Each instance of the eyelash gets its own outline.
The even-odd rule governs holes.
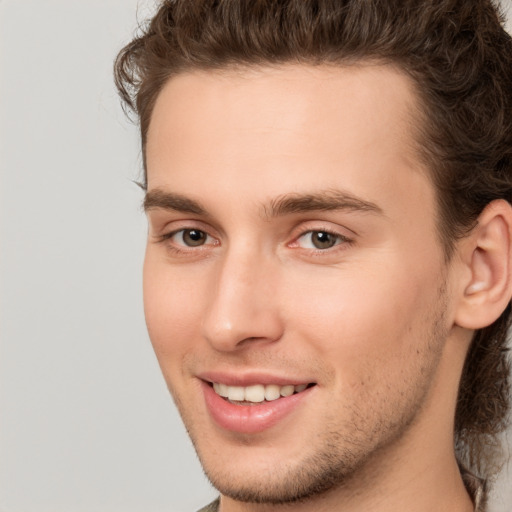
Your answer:
[[[290,246],[298,245],[298,241],[307,235],[311,236],[316,233],[317,234],[321,233],[329,235],[335,238],[336,240],[335,244],[330,247],[321,249],[319,248],[310,248],[304,249],[311,252],[311,253],[320,255],[324,254],[338,250],[342,250],[342,246],[344,247],[348,245],[352,244],[353,240],[333,230],[327,229],[311,229],[304,232],[297,236]]]
[[[307,235],[311,235],[315,233],[323,233],[335,237],[336,241],[334,245],[330,247],[322,249],[316,248],[302,248],[315,256],[320,256],[337,251],[341,250],[353,244],[353,240],[333,230],[320,228],[321,229],[311,229],[304,231],[294,238],[294,241],[287,245],[290,247],[298,247],[298,241]],[[206,243],[201,245],[195,246],[178,245],[171,243],[166,244],[168,250],[178,255],[185,255],[203,250],[206,245],[211,245]],[[196,228],[182,228],[160,236],[158,242],[161,243],[169,242],[175,236],[180,233],[184,233],[188,231],[197,231],[203,233],[208,238],[215,239],[204,230]],[[219,242],[212,244],[215,246],[219,245]]]
[[[169,233],[164,234],[160,236],[158,242],[161,243],[166,243],[167,249],[174,253],[179,255],[184,254],[188,254],[193,251],[194,252],[203,250],[204,245],[200,245],[195,247],[191,246],[182,245],[178,246],[169,241],[176,235],[180,233],[184,233],[188,231],[197,231],[205,234],[207,238],[215,239],[204,230],[196,228],[182,228],[173,231]],[[217,242],[213,245],[219,245]]]

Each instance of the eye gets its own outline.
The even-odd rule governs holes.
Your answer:
[[[211,237],[205,232],[201,230],[197,229],[183,229],[170,234],[168,238],[172,239],[176,244],[188,247],[196,247],[201,246],[209,242]]]
[[[346,238],[341,235],[332,233],[325,231],[311,231],[304,234],[298,238],[298,244],[303,248],[309,249],[324,250],[329,249],[337,245],[346,240]]]

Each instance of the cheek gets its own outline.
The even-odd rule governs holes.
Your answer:
[[[310,274],[307,279],[290,276],[288,282],[289,293],[284,301],[289,303],[287,324],[296,332],[294,337],[315,350],[316,356],[339,366],[344,379],[349,379],[354,385],[373,370],[386,372],[395,367],[399,372],[408,358],[412,360],[429,349],[434,312],[438,300],[440,283],[433,279],[430,272],[407,272],[407,266],[387,264],[385,272],[372,272],[368,266],[352,267],[346,271],[342,268],[335,268]]]
[[[145,318],[149,335],[155,352],[160,363],[165,359],[166,365],[178,359],[180,355],[193,345],[193,340],[197,338],[197,334],[200,330],[203,307],[202,303],[205,297],[205,289],[201,284],[202,280],[197,277],[183,277],[183,272],[179,268],[173,267],[147,254],[144,265],[143,289]]]

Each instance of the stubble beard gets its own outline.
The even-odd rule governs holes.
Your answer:
[[[445,324],[446,295],[443,287],[440,291],[437,311],[432,311],[424,329],[430,332],[423,354],[423,362],[417,369],[415,382],[410,382],[408,397],[389,404],[386,415],[381,416],[378,421],[372,423],[364,414],[366,410],[354,406],[350,412],[351,422],[340,429],[335,417],[326,418],[326,426],[318,442],[312,441],[318,448],[314,454],[305,454],[300,462],[271,461],[266,471],[262,471],[258,478],[245,475],[233,475],[227,467],[219,467],[211,457],[202,453],[201,444],[198,440],[202,433],[194,431],[192,422],[187,422],[179,400],[174,395],[175,403],[180,411],[206,476],[214,487],[223,495],[240,502],[274,505],[283,505],[304,502],[337,489],[345,489],[351,494],[356,493],[377,476],[379,464],[385,468],[382,461],[393,446],[401,440],[417,419],[426,402],[441,356],[443,346],[448,334]]]
[[[331,433],[329,442],[325,443],[322,450],[305,458],[299,465],[288,467],[269,467],[260,481],[239,480],[227,477],[219,471],[209,469],[203,464],[204,471],[211,484],[223,495],[240,502],[273,505],[284,505],[304,502],[338,488],[348,486],[365,462],[364,458],[347,449],[343,454],[339,454],[339,446],[342,442],[338,433]]]
[[[210,468],[207,458],[203,457],[197,443],[192,440],[206,476],[212,485],[223,495],[240,502],[273,505],[292,505],[296,503],[304,503],[333,491],[342,490],[349,496],[355,495],[366,488],[370,488],[382,470],[386,471],[385,454],[392,445],[400,440],[414,421],[421,406],[417,406],[391,425],[374,425],[372,431],[364,440],[356,436],[350,437],[335,431],[326,432],[315,453],[305,456],[299,463],[287,465],[286,462],[270,464],[257,478],[251,476],[247,478],[230,475],[226,468],[216,468],[214,463]],[[360,425],[354,425],[354,429],[361,429]]]

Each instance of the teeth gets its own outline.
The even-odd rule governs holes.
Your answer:
[[[224,384],[219,384],[219,392],[220,396],[224,397],[228,397],[228,386]]]
[[[264,402],[264,400],[271,401],[275,400],[281,397],[287,397],[303,391],[307,388],[307,384],[303,384],[295,386],[291,385],[280,386],[272,384],[268,385],[264,385],[258,384],[245,387],[237,386],[230,386],[220,383],[213,383],[213,387],[216,393],[222,397],[227,398],[231,401],[243,402],[244,401],[256,403]]]
[[[254,386],[249,386],[245,388],[245,401],[258,402],[263,402],[265,399],[265,387],[262,385],[252,385]]]
[[[244,401],[245,397],[245,390],[243,387],[233,386],[228,386],[228,399],[232,401]]]
[[[228,396],[228,386],[224,384],[218,383],[214,383],[213,385],[214,389],[219,396],[227,398]]]
[[[294,386],[292,385],[287,385],[282,387],[281,386],[280,392],[281,396],[285,397],[290,396],[294,393]]]
[[[268,401],[272,401],[277,399],[280,398],[280,386],[276,385],[268,385],[266,386],[265,387],[265,399]]]

